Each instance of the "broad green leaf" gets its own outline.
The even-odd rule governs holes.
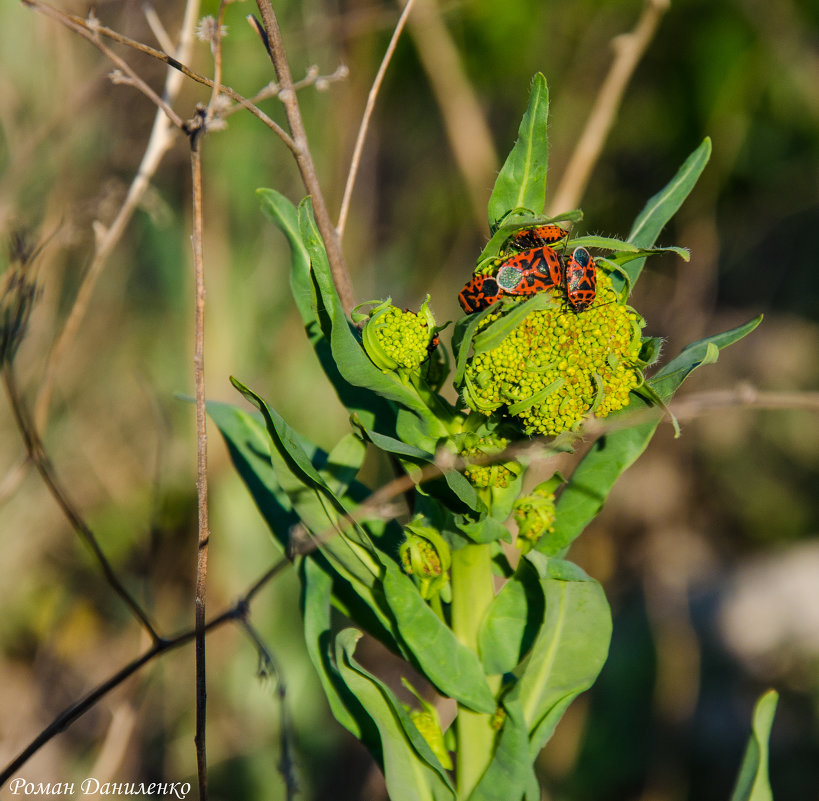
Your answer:
[[[468,801],[509,801],[521,799],[531,783],[537,784],[533,766],[533,761],[529,754],[529,739],[522,711],[518,702],[506,699],[503,704],[506,715],[491,762],[473,791],[468,797]]]
[[[668,401],[685,378],[697,367],[714,362],[720,350],[738,341],[753,331],[762,321],[762,314],[747,323],[730,330],[690,344],[676,357],[655,373],[649,383],[663,400]]]
[[[498,520],[492,517],[483,517],[477,521],[471,521],[457,524],[457,529],[465,534],[468,539],[477,544],[496,542],[502,540],[511,541],[511,535],[508,529]]]
[[[358,739],[364,741],[368,748],[377,750],[379,741],[370,719],[354,696],[340,678],[335,668],[330,645],[332,636],[331,613],[332,578],[313,559],[302,559],[299,568],[302,587],[301,601],[305,640],[309,657],[316,671],[334,717]]]
[[[534,76],[530,92],[528,107],[520,123],[517,140],[499,173],[489,200],[488,213],[490,227],[493,231],[509,211],[522,207],[540,213],[545,206],[546,183],[549,151],[547,133],[547,126],[549,106],[549,95],[545,77],[539,73]]]
[[[263,518],[283,550],[287,549],[290,530],[300,522],[298,513],[294,511],[293,505],[278,480],[270,457],[270,441],[262,418],[230,404],[213,402],[208,402],[206,410],[217,426],[225,441],[233,463],[242,478]]]
[[[476,654],[461,643],[450,629],[425,602],[411,580],[396,566],[386,566],[383,587],[387,602],[394,616],[403,641],[426,677],[444,694],[477,711],[490,714],[495,711],[496,703]]]
[[[297,209],[286,197],[271,189],[258,189],[258,193],[264,214],[272,219],[285,235],[291,247],[290,285],[293,296],[303,321],[307,336],[327,377],[345,408],[357,414],[368,426],[390,431],[394,426],[395,410],[381,397],[372,392],[349,383],[341,374],[331,351],[329,335],[331,319],[326,310],[324,301],[319,302],[318,292],[312,276],[310,255],[302,239]]]
[[[315,344],[316,338],[322,337],[315,311],[314,289],[310,275],[310,257],[302,241],[299,228],[298,211],[288,198],[273,189],[263,188],[255,190],[260,200],[263,213],[275,223],[286,237],[291,249],[290,287],[294,300],[302,318],[310,339]]]
[[[355,434],[349,433],[340,440],[327,456],[326,462],[322,465],[320,471],[328,486],[334,494],[340,497],[346,495],[351,484],[361,468],[366,454],[366,444]]]
[[[548,555],[561,555],[599,511],[619,476],[629,467],[646,448],[660,422],[658,418],[606,434],[596,441],[578,465],[557,501],[557,515],[554,531],[542,539],[535,548]],[[755,329],[761,321],[761,316],[743,325],[729,331],[709,337],[686,347],[682,353],[658,371],[649,383],[663,402],[669,402],[682,382],[694,369],[713,360],[720,349],[734,343]],[[645,400],[633,394],[629,406],[621,414],[639,414],[650,408]]]
[[[758,699],[754,709],[751,733],[737,780],[730,801],[772,801],[773,797],[768,776],[769,742],[770,733],[778,701],[778,693],[770,689]]]
[[[628,428],[613,431],[597,439],[575,469],[559,497],[556,506],[557,512],[554,531],[541,538],[535,549],[550,556],[562,554],[599,511],[620,475],[631,465],[646,448],[659,424],[659,419]],[[633,396],[627,411],[637,413],[650,408],[644,400]]]
[[[528,651],[543,620],[545,604],[539,577],[529,561],[522,559],[516,573],[503,587],[493,600],[481,625],[479,633],[479,651],[485,672],[491,675],[511,672],[518,664]]]
[[[380,755],[390,801],[455,801],[455,793],[440,763],[406,712],[388,687],[358,664],[352,656],[360,633],[353,629],[345,629],[336,638],[336,663],[340,676],[365,709],[377,728],[380,736]]]
[[[592,685],[607,658],[612,626],[610,610],[601,586],[574,565],[556,560],[546,560],[536,554],[528,554],[527,558],[542,570],[541,585],[544,593],[546,607],[544,619],[534,644],[524,664],[522,674],[510,694],[510,699],[519,700],[530,735],[531,758],[535,757],[551,735],[561,715],[572,699]]]
[[[669,183],[650,199],[635,220],[627,240],[640,248],[651,248],[664,227],[679,209],[695,185],[710,158],[711,150],[711,141],[707,137],[701,144],[688,158]],[[640,258],[630,261],[626,271],[633,289],[645,263],[645,258]],[[613,282],[617,291],[621,290],[625,279],[614,276]]]
[[[326,317],[325,335],[329,337],[332,355],[341,376],[348,384],[369,391],[386,400],[398,403],[417,414],[427,427],[442,437],[447,434],[410,384],[404,384],[395,374],[382,372],[369,358],[353,332],[351,325],[344,312],[333,284],[325,250],[313,217],[310,199],[306,198],[299,207],[299,222],[302,239],[310,257],[313,275],[323,306],[323,312]]]

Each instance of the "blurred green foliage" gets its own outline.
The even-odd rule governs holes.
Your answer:
[[[607,585],[617,610],[613,655],[574,734],[565,722],[566,754],[541,765],[551,799],[617,801],[650,792],[668,801],[726,799],[758,687],[773,683],[786,687],[772,741],[772,783],[777,801],[803,801],[818,784],[817,684],[802,678],[819,651],[818,639],[794,643],[782,671],[761,673],[719,639],[714,621],[729,578],[748,557],[815,541],[818,521],[816,412],[729,410],[687,424],[678,444],[659,436],[645,468],[666,479],[656,497],[644,497],[639,470],[626,478],[578,558]],[[706,134],[714,140],[713,158],[699,186],[661,240],[691,247],[692,263],[653,257],[635,299],[652,332],[668,335],[669,356],[689,341],[766,311],[764,327],[725,355],[721,376],[784,392],[817,388],[819,272],[810,242],[819,214],[818,5],[810,0],[675,1],[634,75],[582,204],[595,234],[623,234],[634,215]],[[104,271],[76,340],[62,361],[44,439],[53,459],[127,584],[153,609],[165,631],[191,620],[195,516],[192,412],[176,395],[192,393],[189,165],[181,136]],[[22,227],[47,244],[38,272],[45,292],[16,361],[22,384],[33,401],[50,346],[73,301],[93,250],[92,221],[110,223],[139,162],[155,111],[133,88],[109,84],[110,65],[87,43],[14,2],[0,4],[0,233]],[[260,216],[254,189],[273,185],[297,203],[303,192],[288,152],[258,121],[238,113],[205,142],[208,392],[210,399],[236,401],[227,377],[233,373],[271,399],[287,420],[327,447],[345,427],[344,411],[325,390],[286,290],[287,244]],[[23,450],[5,405],[0,410],[1,561],[0,710],[16,724],[1,748],[9,759],[61,709],[136,653],[139,638],[31,471],[8,492]],[[344,244],[359,299],[391,295],[397,304],[417,307],[429,291],[438,321],[458,316],[456,296],[485,240],[446,137],[440,108],[409,31],[398,44],[370,129]],[[440,7],[499,154],[511,147],[532,73],[546,73],[551,95],[551,190],[556,186],[611,60],[611,38],[632,28],[642,3],[455,0]],[[276,2],[295,77],[315,62],[326,75],[345,62],[349,79],[299,96],[330,210],[337,210],[361,110],[398,13],[396,5],[373,0]],[[28,774],[70,781],[91,771],[115,709],[129,709],[136,717],[115,777],[181,780],[193,773],[191,653],[165,656],[40,754]],[[285,797],[276,768],[280,715],[271,684],[253,680],[256,654],[238,630],[224,629],[209,641],[213,792],[248,799]],[[304,797],[378,798],[362,753],[330,723],[300,639],[294,577],[277,580],[254,605],[253,617],[282,666]],[[211,449],[213,547],[209,609],[227,604],[275,556],[263,526],[215,437]],[[272,78],[269,62],[244,18],[252,4],[228,7],[224,82],[249,96]],[[677,716],[667,697],[667,644],[679,627],[693,631],[701,658],[676,691],[702,701]],[[95,10],[102,23],[154,44],[139,2],[97,2]],[[686,605],[661,604],[652,588],[665,569],[678,578]],[[618,722],[621,694],[641,699],[648,719]],[[186,117],[208,92],[188,84],[175,107]],[[157,87],[164,68],[132,53],[127,59]],[[181,1],[156,8],[172,36],[182,15]],[[208,48],[198,45],[193,66],[211,72]],[[372,463],[372,485],[389,477],[388,465]],[[85,3],[54,0],[61,8],[85,15]],[[263,105],[280,122],[276,100]]]

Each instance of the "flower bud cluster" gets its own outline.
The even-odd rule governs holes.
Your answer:
[[[399,549],[399,555],[403,569],[409,575],[414,575],[418,580],[423,598],[429,599],[440,592],[449,582],[448,572],[451,562],[451,549],[437,530],[422,524],[421,517],[405,526],[405,539]]]
[[[478,489],[505,489],[521,473],[521,466],[516,462],[498,462],[492,463],[472,464],[465,468],[463,473],[472,486]],[[488,435],[467,434],[463,439],[459,453],[468,462],[470,457],[480,457],[481,461],[488,461],[493,454],[497,454],[503,451],[510,442],[507,438],[495,435]]]
[[[389,299],[373,308],[366,320],[362,336],[364,347],[373,362],[385,372],[396,371],[406,373],[417,371],[422,363],[428,358],[431,344],[435,333],[435,322],[428,308],[428,298],[417,313],[393,306]]]
[[[555,498],[554,490],[562,481],[561,476],[557,476],[536,486],[530,494],[521,497],[515,501],[512,511],[513,518],[518,527],[518,534],[517,545],[525,553],[529,551],[544,534],[554,531],[554,525],[556,517]]]
[[[608,276],[599,271],[597,296],[592,306],[580,314],[570,309],[558,289],[553,290],[558,303],[552,307],[532,312],[493,349],[474,354],[467,366],[464,378],[463,395],[468,407],[488,415],[497,410],[517,418],[527,433],[554,435],[575,428],[588,412],[603,417],[628,405],[630,390],[643,383],[638,362],[641,344],[642,318],[619,299]],[[479,331],[502,316],[500,311],[488,316],[479,327]]]

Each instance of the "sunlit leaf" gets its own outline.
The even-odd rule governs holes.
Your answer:
[[[545,77],[539,73],[534,76],[530,92],[528,107],[520,123],[517,140],[499,173],[489,200],[488,211],[490,228],[493,230],[509,211],[521,207],[533,210],[537,214],[543,210],[545,203],[546,184],[549,150],[547,134],[547,126],[549,106],[549,94]]]
[[[393,693],[386,685],[359,665],[352,656],[361,633],[347,628],[336,637],[336,663],[340,676],[370,717],[380,736],[380,761],[383,767],[387,788],[391,801],[454,801],[455,793],[439,761]]]
[[[770,733],[779,697],[777,692],[771,689],[759,698],[754,709],[751,732],[742,763],[730,801],[772,801],[773,797],[768,777],[769,741]]]

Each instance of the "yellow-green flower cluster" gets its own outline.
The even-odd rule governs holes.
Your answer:
[[[493,349],[473,355],[465,371],[463,393],[468,406],[487,415],[497,410],[517,418],[528,433],[554,435],[574,428],[590,410],[600,418],[629,404],[629,391],[643,383],[637,363],[641,346],[642,319],[618,298],[607,275],[599,272],[596,301],[585,311],[578,313],[569,308],[558,290],[554,290],[556,305],[532,312]],[[501,317],[500,311],[488,316],[479,327],[479,331]]]
[[[555,500],[555,490],[562,480],[561,476],[557,475],[551,479],[540,484],[532,490],[530,494],[520,497],[513,505],[512,514],[518,528],[517,546],[525,553],[529,551],[544,534],[554,531],[554,525],[556,517]]]
[[[472,464],[464,469],[463,474],[474,487],[479,489],[488,488],[507,488],[521,472],[520,465],[516,462],[496,462],[498,463]],[[491,459],[492,455],[502,452],[509,443],[509,439],[499,436],[468,434],[464,438],[459,454],[468,461],[470,457],[480,457],[481,461]]]
[[[429,355],[430,347],[435,331],[435,322],[428,308],[428,298],[417,313],[393,306],[389,299],[377,306],[370,312],[363,330],[362,338],[365,349],[374,363],[385,372],[396,371],[403,373],[416,371]]]

